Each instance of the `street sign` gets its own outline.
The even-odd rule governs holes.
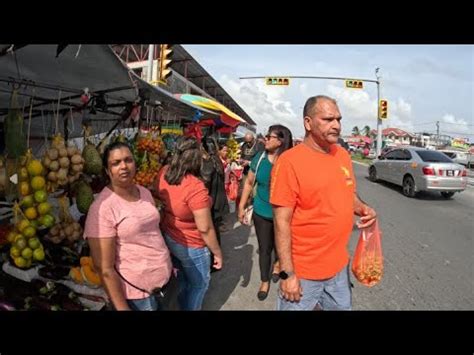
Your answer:
[[[347,88],[352,88],[363,89],[363,81],[359,80],[352,79],[348,79],[344,81]]]
[[[290,82],[289,78],[285,77],[266,77],[265,80],[266,85],[280,85],[287,86],[291,83]]]

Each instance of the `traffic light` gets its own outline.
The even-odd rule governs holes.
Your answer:
[[[165,44],[161,44],[160,47],[160,53],[159,72],[159,76],[158,80],[166,84],[167,83],[167,79],[171,74],[172,70],[169,66],[172,61],[170,58],[173,52],[170,45]]]
[[[266,81],[266,85],[281,85],[288,86],[290,83],[289,78],[285,77],[267,77],[265,83]]]
[[[363,89],[363,81],[360,80],[348,79],[349,80],[345,80],[346,87],[349,88],[354,88]]]
[[[379,118],[382,119],[387,119],[388,117],[388,104],[387,100],[380,100],[379,105]]]

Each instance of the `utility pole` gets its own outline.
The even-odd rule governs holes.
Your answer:
[[[358,79],[355,81],[362,82],[372,82],[377,84],[377,148],[376,152],[377,158],[381,154],[382,136],[382,121],[380,117],[380,111],[379,107],[380,99],[380,83],[378,74],[379,68],[376,68],[375,72],[377,80],[365,79]],[[243,77],[238,78],[241,79],[256,79],[281,78],[288,79],[292,78],[311,79],[323,79],[338,80],[342,80],[346,81],[346,86],[349,79],[340,77],[311,76],[277,76],[271,75],[273,76],[265,76]],[[358,87],[358,88],[362,88],[362,85]],[[289,85],[289,83],[285,85]]]
[[[440,140],[439,125],[439,121],[436,122],[437,130],[437,138],[436,143],[437,147],[436,147],[437,149],[440,144],[439,142]]]

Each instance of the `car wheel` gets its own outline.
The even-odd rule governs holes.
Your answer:
[[[416,192],[415,183],[412,177],[410,176],[408,176],[404,178],[403,183],[403,194],[408,197],[412,198],[416,196]]]
[[[377,180],[377,175],[376,168],[373,166],[372,165],[369,169],[369,177],[370,181],[375,182],[377,182],[378,178]]]
[[[441,192],[441,195],[446,199],[447,199],[451,198],[454,194],[454,192]]]

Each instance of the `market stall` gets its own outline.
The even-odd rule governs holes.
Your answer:
[[[150,85],[139,78],[119,59],[107,45],[30,45],[24,46],[0,45],[0,120],[4,145],[0,147],[0,255],[2,267],[0,274],[0,309],[58,309],[73,310],[102,308],[106,301],[99,277],[90,258],[87,244],[82,237],[85,217],[96,193],[102,189],[105,183],[102,174],[101,150],[106,143],[115,140],[127,141],[132,147],[138,167],[136,182],[144,186],[150,186],[163,160],[173,149],[173,143],[179,135],[185,134],[202,118],[219,120],[219,113],[178,99],[164,90]]]

